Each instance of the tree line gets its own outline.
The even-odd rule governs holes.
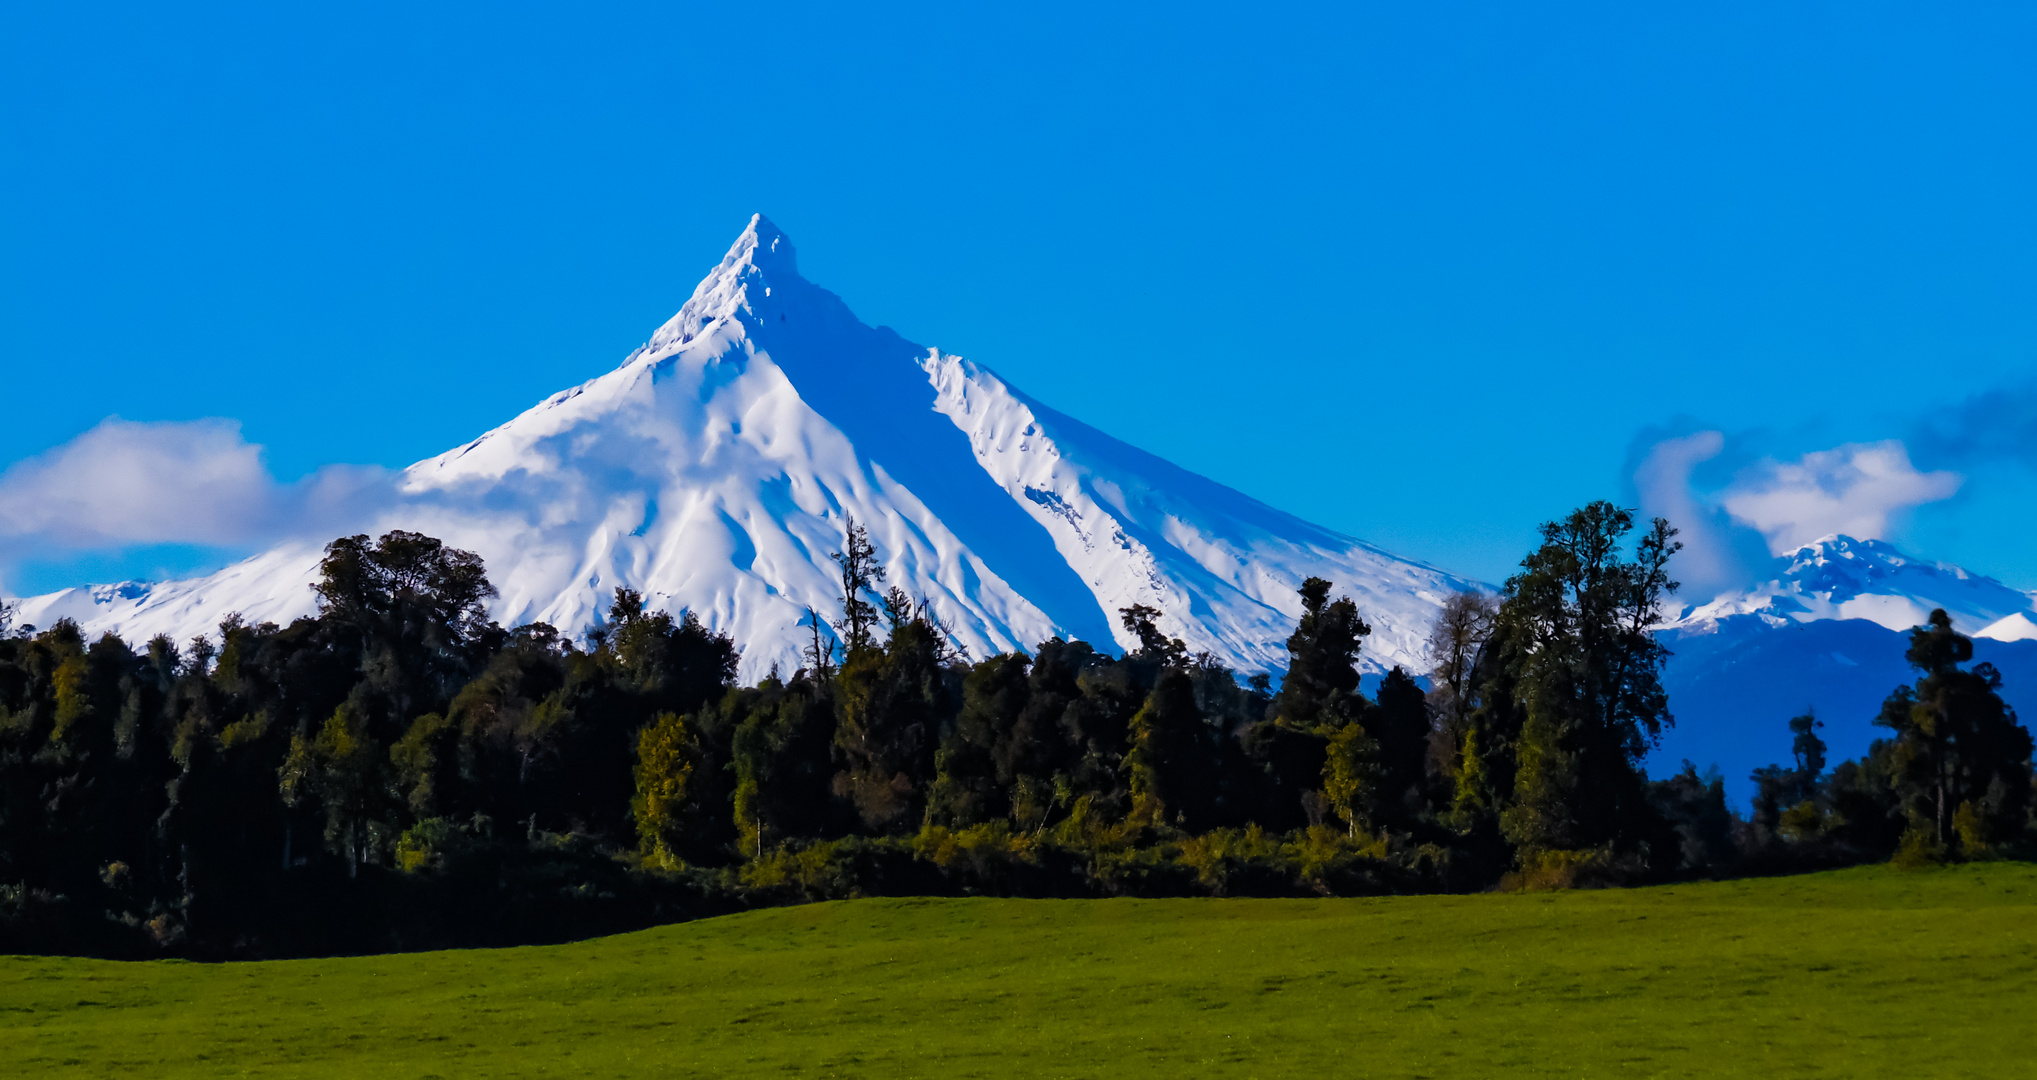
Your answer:
[[[1827,770],[1815,716],[1791,719],[1795,763],[1760,769],[1751,819],[1735,813],[1717,776],[1646,777],[1641,759],[1673,718],[1660,676],[1668,653],[1651,632],[1670,593],[1674,530],[1601,501],[1551,523],[1501,593],[1451,596],[1431,635],[1432,672],[1388,671],[1369,695],[1359,685],[1366,621],[1329,581],[1306,580],[1283,674],[1242,676],[1158,630],[1159,611],[1136,605],[1118,614],[1137,647],[1119,656],[1057,637],[1032,651],[971,660],[930,607],[891,587],[862,527],[850,521],[839,567],[842,618],[811,617],[803,666],[739,686],[735,642],[618,589],[605,622],[579,644],[542,623],[505,630],[484,616],[493,591],[479,557],[415,533],[344,537],[328,546],[316,586],[320,614],[282,627],[227,618],[214,636],[133,646],[110,634],[88,643],[74,623],[0,630],[0,949],[117,955],[270,956],[570,939],[760,904],[882,893],[1058,895],[1326,895],[1605,885],[1768,872],[1890,858],[1907,863],[2023,854],[2031,839],[2031,739],[1941,611],[1911,635],[1917,682],[1892,692],[1879,721],[1891,731],[1862,758]]]

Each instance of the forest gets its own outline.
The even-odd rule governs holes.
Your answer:
[[[325,549],[316,616],[280,626],[231,618],[194,641],[85,639],[76,625],[0,626],[0,952],[212,959],[321,955],[569,940],[752,907],[866,895],[1302,896],[1590,887],[1778,873],[1888,860],[1903,866],[2029,856],[2033,845],[2031,737],[1999,695],[2000,678],[1940,611],[1909,634],[1914,684],[1891,688],[1877,721],[1887,731],[1861,759],[1829,764],[1815,715],[1773,719],[1793,740],[1792,760],[1759,769],[1751,815],[1737,813],[1717,775],[1646,776],[1642,757],[1674,717],[1660,678],[1667,651],[1650,632],[1672,591],[1673,528],[1601,501],[1550,523],[1500,593],[1451,596],[1430,638],[1431,672],[1393,671],[1362,693],[1363,612],[1321,578],[1304,582],[1284,673],[1237,673],[1165,635],[1146,606],[1118,613],[1139,646],[1119,657],[1082,641],[1047,640],[1028,655],[966,656],[935,613],[886,581],[864,530],[850,521],[840,566],[841,619],[812,616],[804,665],[740,686],[737,643],[620,589],[604,623],[578,641],[543,623],[506,629],[485,617],[493,589],[480,558],[415,532],[340,538]]]

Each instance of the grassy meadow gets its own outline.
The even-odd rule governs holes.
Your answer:
[[[1333,900],[872,899],[759,911],[563,946],[212,965],[0,957],[0,1058],[13,1076],[838,1076],[913,1077],[1926,1076],[2029,1076],[2037,1055],[2037,866],[1985,864],[1909,873],[1877,867],[1785,878],[1590,892]]]

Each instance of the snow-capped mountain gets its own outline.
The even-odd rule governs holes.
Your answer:
[[[744,676],[796,666],[806,609],[838,615],[836,552],[850,517],[866,525],[891,583],[927,601],[974,655],[1029,647],[1055,634],[1129,646],[1115,613],[1135,603],[1160,609],[1162,629],[1247,671],[1282,667],[1303,577],[1321,575],[1352,596],[1375,629],[1365,646],[1367,668],[1425,667],[1422,642],[1445,594],[1478,586],[1303,521],[1129,446],[1034,401],[984,367],[859,322],[839,298],[800,277],[790,240],[759,215],[676,315],[612,372],[554,396],[468,444],[403,470],[366,532],[408,528],[481,553],[500,592],[491,613],[506,625],[542,620],[576,633],[598,625],[617,587],[639,589],[656,608],[692,612],[745,647]],[[280,623],[310,613],[321,538],[279,547],[203,579],[71,589],[24,601],[18,618],[42,626],[70,616],[92,634],[115,630],[131,640],[207,633],[229,612]]]
[[[1831,534],[1776,559],[1773,578],[1749,589],[1725,594],[1692,609],[1670,624],[1685,635],[1715,631],[1723,621],[1750,615],[1771,626],[1835,619],[1863,619],[1892,630],[1905,630],[1925,622],[1933,608],[1944,608],[1959,631],[1976,637],[2010,640],[2037,637],[2037,623],[2031,619],[2037,597],[1950,564],[1910,558],[1885,542]]]
[[[1905,661],[1909,629],[1924,622],[1933,608],[1945,608],[1958,630],[1976,638],[1976,661],[1991,662],[2003,673],[2003,696],[2026,716],[2037,711],[2037,640],[2032,595],[1953,565],[1911,558],[1884,541],[1830,535],[1776,559],[1770,580],[1693,608],[1663,628],[1662,638],[1673,652],[1664,676],[1677,722],[1647,762],[1651,776],[1672,772],[1687,758],[1701,767],[1718,765],[1734,797],[1744,802],[1753,792],[1749,774],[1758,766],[1789,761],[1791,740],[1786,721],[1810,709],[1822,719],[1833,762],[1858,756],[1887,731],[1873,726],[1882,701],[1892,689],[1917,678]]]

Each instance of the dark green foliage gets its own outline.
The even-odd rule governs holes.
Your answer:
[[[1112,819],[1121,818],[1130,808],[1130,790],[1124,760],[1129,744],[1131,719],[1143,705],[1159,673],[1159,663],[1134,656],[1114,664],[1099,656],[1095,662],[1080,663],[1094,656],[1087,646],[1076,642],[1057,660],[1063,678],[1071,675],[1075,693],[1060,717],[1064,736],[1071,743],[1074,757],[1068,772],[1069,787],[1077,802],[1090,813]],[[1037,675],[1050,662],[1044,652],[1034,667]]]
[[[1133,718],[1159,669],[1153,661],[1111,661],[1085,643],[1055,639],[1040,644],[1035,656],[994,656],[968,668],[959,681],[959,705],[944,729],[930,802],[930,821],[953,828],[1006,819],[1014,830],[1035,833],[1081,806],[1116,818],[1128,807],[1129,779],[1123,767]]]
[[[1359,675],[1356,665],[1363,638],[1371,632],[1348,597],[1329,601],[1330,581],[1311,577],[1301,587],[1303,614],[1288,642],[1290,663],[1274,705],[1277,721],[1285,727],[1311,731],[1334,729],[1356,718],[1363,708],[1358,695]]]
[[[1028,698],[1027,661],[1022,655],[999,656],[974,667],[963,681],[963,704],[937,756],[937,778],[932,799],[934,812],[944,824],[972,825],[1008,813],[1009,798],[1004,796],[1018,778],[1011,752],[1014,730]]]
[[[88,645],[68,622],[32,637],[0,637],[0,884],[18,882],[30,909],[61,922],[44,928],[66,947],[113,953],[291,951],[297,942],[356,941],[360,926],[306,926],[318,919],[403,921],[390,913],[323,904],[333,884],[385,898],[423,886],[386,884],[398,865],[428,878],[476,851],[514,860],[545,836],[568,837],[589,851],[630,835],[639,730],[658,715],[721,699],[734,675],[734,645],[690,620],[645,612],[633,594],[619,594],[607,631],[582,653],[542,624],[507,633],[485,621],[480,603],[493,593],[477,558],[413,533],[336,540],[320,568],[321,615],[283,628],[228,618],[217,636],[181,648],[159,637],[139,656],[113,636]],[[685,794],[726,803],[725,754]],[[530,876],[514,868],[489,877],[506,890]],[[492,902],[505,913],[521,902],[504,893]]]
[[[1348,597],[1330,601],[1331,582],[1311,577],[1299,589],[1303,613],[1288,641],[1289,662],[1279,693],[1273,697],[1263,719],[1243,726],[1236,736],[1245,758],[1254,767],[1249,792],[1250,818],[1268,828],[1285,830],[1322,825],[1329,815],[1370,822],[1381,797],[1376,738],[1364,730],[1371,704],[1359,692],[1358,659],[1363,638],[1371,632]],[[1330,742],[1341,729],[1361,727],[1340,742],[1334,770]],[[1327,782],[1337,791],[1334,800],[1325,787]]]
[[[710,726],[731,731],[731,765],[735,781],[731,811],[735,825],[741,834],[740,851],[759,859],[766,847],[798,838],[835,836],[849,828],[853,818],[832,791],[835,717],[829,684],[801,676],[788,685],[772,677],[756,688],[731,689],[716,707]]]
[[[933,612],[883,581],[868,535],[852,524],[845,553],[841,664],[818,636],[806,669],[738,688],[734,643],[621,589],[584,649],[542,623],[505,632],[479,615],[490,590],[477,559],[414,533],[336,540],[323,563],[321,615],[283,627],[232,619],[193,643],[85,641],[74,623],[0,638],[0,949],[223,957],[558,940],[737,906],[886,892],[1100,895],[1310,895],[1493,887],[1662,880],[1885,859],[1996,857],[2028,846],[2030,740],[1942,614],[1912,637],[1919,678],[1883,709],[1894,736],[1828,772],[1814,717],[1791,720],[1794,766],[1763,769],[1754,821],[1734,818],[1718,777],[1643,778],[1638,754],[1669,717],[1657,676],[1663,653],[1647,634],[1674,544],[1661,522],[1624,558],[1631,515],[1597,503],[1547,528],[1500,604],[1470,593],[1446,604],[1430,686],[1396,667],[1370,700],[1358,690],[1364,620],[1325,580],[1306,581],[1283,684],[1237,675],[1157,629],[1163,614],[1137,605],[1120,613],[1138,648],[1119,658],[1064,639],[970,663]]]
[[[1916,837],[1938,852],[1953,848],[1980,855],[1995,844],[2019,836],[2025,826],[2030,797],[2031,737],[1999,695],[2000,675],[1985,662],[1968,671],[1960,666],[1972,661],[1972,641],[1954,631],[1943,609],[1932,611],[1928,625],[1914,628],[1906,658],[1921,676],[1913,687],[1900,687],[1888,697],[1876,722],[1896,733],[1886,752],[1895,793]]]
[[[1726,803],[1723,778],[1715,773],[1703,778],[1687,760],[1681,772],[1665,780],[1649,783],[1648,794],[1658,831],[1649,841],[1657,870],[1671,876],[1722,876],[1736,867],[1739,855],[1734,835],[1735,820]]]
[[[895,832],[918,828],[927,809],[927,789],[934,777],[935,754],[943,721],[951,714],[961,678],[949,661],[950,647],[942,629],[922,613],[905,617],[894,626],[886,646],[851,648],[834,682],[836,714],[835,742],[840,751],[842,768],[835,778],[833,791],[852,800],[865,827],[878,832]]]
[[[1789,726],[1793,736],[1792,749],[1797,774],[1806,785],[1814,785],[1822,774],[1826,763],[1826,743],[1816,735],[1815,730],[1824,726],[1816,717],[1814,712],[1809,712],[1791,719]]]
[[[1788,727],[1793,736],[1792,751],[1795,764],[1790,769],[1775,764],[1757,769],[1751,777],[1756,786],[1753,825],[1765,835],[1775,834],[1780,828],[1782,815],[1815,798],[1824,769],[1826,745],[1816,734],[1816,729],[1823,726],[1812,711],[1790,719]]]
[[[1912,631],[1908,659],[1920,676],[1914,685],[1896,688],[1885,701],[1876,722],[1894,732],[1892,738],[1876,740],[1861,760],[1843,762],[1824,775],[1825,746],[1815,733],[1819,723],[1809,714],[1792,719],[1794,767],[1771,765],[1756,771],[1755,814],[1742,845],[1756,865],[1769,869],[1811,867],[1893,857],[1901,865],[1930,864],[1954,858],[1989,858],[2030,852],[2031,736],[1999,696],[2000,674],[1987,663],[1971,666],[1972,646],[1941,609]]]
[[[502,633],[486,620],[482,603],[497,592],[487,579],[479,557],[419,534],[394,530],[370,547],[367,536],[344,537],[328,546],[315,587],[323,613],[320,623],[343,647],[359,651],[358,678],[349,695],[368,735],[383,745],[393,742],[413,717],[427,711],[429,702],[443,702],[471,676]]]
[[[1403,831],[1418,824],[1435,798],[1427,769],[1433,724],[1426,692],[1409,674],[1396,665],[1382,680],[1365,726],[1377,742],[1380,767],[1378,809],[1381,823]]]
[[[1186,645],[1178,638],[1169,638],[1157,627],[1157,620],[1163,613],[1147,605],[1134,605],[1120,610],[1120,623],[1139,640],[1140,646],[1131,654],[1139,658],[1169,666],[1179,665],[1187,659]]]
[[[1668,651],[1650,634],[1663,597],[1677,586],[1667,575],[1667,561],[1679,547],[1667,522],[1657,518],[1637,543],[1631,560],[1622,556],[1622,545],[1634,525],[1633,513],[1599,501],[1542,527],[1543,545],[1522,562],[1522,571],[1508,581],[1494,628],[1495,650],[1511,682],[1510,695],[1519,713],[1517,735],[1510,730],[1516,780],[1499,820],[1508,839],[1523,852],[1628,851],[1648,834],[1649,814],[1639,760],[1671,718],[1659,675]]]
[[[1216,768],[1221,760],[1216,743],[1223,735],[1206,721],[1196,701],[1189,674],[1175,666],[1162,669],[1143,707],[1131,718],[1125,766],[1132,800],[1131,821],[1145,825],[1173,825],[1192,831],[1203,831],[1218,824],[1218,787]]]

